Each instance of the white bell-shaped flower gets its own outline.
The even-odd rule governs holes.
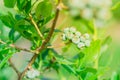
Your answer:
[[[76,32],[76,28],[72,27],[70,27],[70,32],[75,33]]]

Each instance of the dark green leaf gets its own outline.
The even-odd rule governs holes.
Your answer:
[[[20,11],[24,10],[26,8],[24,7],[28,7],[26,6],[27,4],[28,0],[17,0],[17,6]]]
[[[14,35],[15,31],[14,28],[12,28],[9,33],[9,39],[14,42]]]
[[[31,6],[31,0],[28,0],[27,4],[26,5],[25,12],[28,13],[30,12]]]
[[[1,50],[0,51],[0,55],[7,54],[8,54],[9,50],[10,49],[3,49]]]

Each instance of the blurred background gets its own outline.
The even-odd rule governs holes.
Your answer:
[[[119,0],[63,0],[63,3],[66,8],[65,10],[61,10],[59,18],[57,23],[57,27],[55,28],[63,30],[66,27],[74,26],[79,31],[82,33],[86,33],[87,32],[92,35],[93,33],[91,28],[89,24],[87,23],[91,23],[91,20],[94,24],[95,28],[97,32],[97,38],[103,40],[107,39],[108,40],[108,44],[106,44],[102,46],[100,54],[101,54],[98,60],[98,67],[100,71],[104,71],[103,72],[100,77],[100,80],[110,80],[111,77],[115,75],[120,76],[120,21],[119,23],[120,17],[120,7],[114,9],[114,5],[115,5],[120,2]],[[12,57],[12,61],[19,70],[22,71],[32,56],[32,54],[23,51],[16,54]],[[49,71],[47,71],[43,73],[43,77],[44,76],[47,78],[41,80],[77,80],[77,78],[69,73],[70,72],[66,72],[62,69],[64,72],[62,72],[61,70],[61,75],[58,76],[56,72],[52,69]],[[3,68],[5,69],[0,70],[0,80],[17,80],[17,76],[15,72],[9,67]],[[70,58],[76,54],[77,51],[78,50],[73,47],[75,46],[70,46],[70,48],[65,51],[66,48],[65,47],[61,47],[55,48],[57,52],[58,52],[62,55],[68,58]],[[1,20],[0,23],[0,38],[6,40],[6,41],[9,39],[8,36],[10,29],[3,24]],[[18,46],[26,48],[30,48],[31,44],[31,42],[26,39],[22,37],[15,43]],[[4,5],[3,0],[0,0],[0,14],[4,13],[5,14],[10,11],[11,12],[14,14],[15,14],[15,9],[9,8],[4,7]],[[54,34],[53,44],[58,46],[63,44],[62,40],[61,39],[61,33],[56,33],[60,36],[55,36]],[[51,22],[47,24],[48,25],[52,24],[51,23]],[[66,74],[64,76],[62,73]],[[104,69],[103,67],[105,67],[105,71]],[[38,80],[40,79],[36,79],[34,80]],[[65,77],[68,76],[67,78]]]

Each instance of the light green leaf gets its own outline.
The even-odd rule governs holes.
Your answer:
[[[120,8],[120,2],[117,2],[112,8],[112,10],[116,10],[116,9]]]
[[[99,40],[95,40],[97,41],[93,41],[91,44],[91,46],[83,50],[83,51],[85,54],[84,58],[82,60],[82,64],[87,64],[91,63],[97,59],[95,58],[98,58],[100,51],[101,45],[101,41]]]
[[[35,11],[37,17],[40,18],[40,16],[47,17],[51,16],[52,10],[52,6],[51,2],[47,1],[44,1],[40,2],[37,6],[37,7]]]
[[[102,45],[109,44],[112,42],[112,38],[109,36],[108,35],[105,39],[104,41],[103,39]]]

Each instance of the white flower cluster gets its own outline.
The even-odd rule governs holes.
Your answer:
[[[31,79],[32,79],[40,75],[40,72],[38,70],[32,69],[28,71],[27,70],[26,76]]]
[[[69,40],[73,42],[73,43],[77,45],[78,48],[89,47],[90,45],[90,37],[88,33],[87,35],[87,33],[82,35],[79,31],[76,30],[76,28],[72,27],[68,28],[65,28],[64,31],[63,35],[62,33],[62,38],[65,42],[65,40]]]
[[[112,0],[68,0],[68,3],[70,7],[70,14],[73,16],[78,16],[78,15],[82,17],[83,19],[90,20],[94,18],[95,18],[95,22],[96,26],[101,27],[103,26],[104,22],[105,21],[110,19],[111,15],[111,11],[110,11],[112,3]]]

